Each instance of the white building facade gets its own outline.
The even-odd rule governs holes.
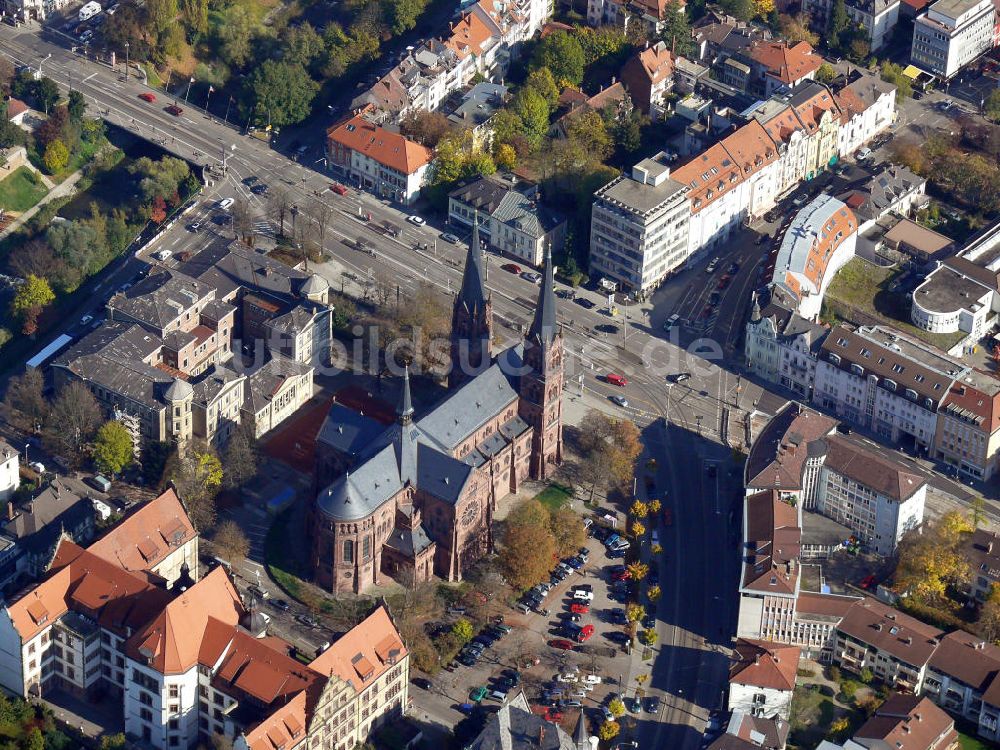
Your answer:
[[[994,41],[996,12],[992,0],[938,0],[915,20],[910,62],[923,70],[945,80],[952,78],[956,73],[991,48]]]

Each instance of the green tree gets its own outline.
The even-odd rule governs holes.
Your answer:
[[[628,565],[626,568],[630,574],[631,580],[636,581],[641,581],[645,579],[649,572],[649,566],[645,563],[637,561]]]
[[[720,5],[726,12],[742,21],[750,21],[756,14],[756,8],[754,0],[721,0]]]
[[[687,56],[693,52],[694,46],[689,19],[684,6],[677,0],[669,0],[664,8],[663,17],[663,26],[659,36],[665,43],[670,48],[678,55]]]
[[[48,114],[50,110],[54,109],[61,96],[58,86],[55,81],[47,77],[43,77],[35,83],[34,92],[34,97],[36,106]]]
[[[555,81],[560,86],[579,86],[583,79],[585,64],[583,48],[574,35],[563,31],[557,31],[538,42],[529,66],[532,70],[545,67],[550,70]]]
[[[657,585],[653,585],[648,588],[647,592],[647,596],[651,602],[655,602],[659,599],[662,594],[661,586]]]
[[[640,621],[645,615],[645,609],[641,604],[635,603],[630,603],[626,605],[626,620],[630,623],[634,623]]]
[[[300,65],[307,69],[311,69],[323,56],[326,48],[323,38],[308,21],[292,26],[287,26],[282,35],[282,45],[284,49],[282,61]]]
[[[524,133],[530,143],[534,146],[539,145],[548,132],[549,124],[550,108],[541,94],[531,88],[522,88],[514,98],[511,105],[514,112],[523,124]]]
[[[250,85],[258,111],[269,113],[271,125],[282,126],[300,122],[310,114],[312,102],[319,88],[318,84],[312,80],[303,66],[282,61],[266,60],[252,73]]]
[[[872,670],[866,667],[862,669],[859,675],[861,680],[865,684],[870,684],[874,678]]]
[[[986,99],[984,103],[984,113],[987,118],[995,122],[1000,122],[1000,87],[992,91]]]
[[[185,24],[190,35],[195,36],[201,36],[207,33],[208,29],[208,0],[182,0],[181,6]]]
[[[119,733],[111,735],[104,735],[101,737],[100,750],[124,750],[126,741],[124,734],[119,732]]]
[[[426,5],[426,0],[387,0],[383,5],[384,10],[389,29],[393,35],[399,35],[414,28],[419,17]]]
[[[69,152],[65,144],[59,140],[54,140],[46,147],[43,158],[44,164],[49,174],[57,174],[67,167],[69,160]]]
[[[646,518],[649,513],[649,506],[641,500],[635,499],[629,509],[629,514],[635,518]]]
[[[976,496],[970,503],[969,518],[973,529],[978,529],[982,524],[982,522],[985,517],[985,502],[982,496]]]
[[[912,80],[903,73],[903,69],[900,65],[888,61],[884,61],[881,66],[880,72],[882,80],[890,83],[896,86],[896,101],[898,103],[912,96]]]
[[[499,554],[499,561],[511,586],[519,590],[525,590],[547,578],[556,552],[556,541],[549,527],[549,516],[545,508],[536,501],[529,501],[514,511],[506,522],[503,534],[503,544]]]
[[[250,57],[251,46],[255,25],[247,6],[241,4],[232,6],[226,13],[224,23],[220,24],[217,32],[221,48],[221,55],[226,62],[236,67],[242,67]]]
[[[77,124],[82,123],[86,110],[86,103],[82,93],[72,89],[69,93],[67,108],[69,116],[71,121]]]
[[[845,0],[835,0],[830,14],[827,31],[827,42],[831,48],[840,49],[843,41],[842,38],[849,29],[850,23],[850,19],[846,10]]]
[[[584,154],[589,156],[591,160],[603,161],[609,157],[613,149],[613,144],[602,117],[597,111],[589,110],[579,114],[574,114],[569,117],[566,129],[569,141]]]
[[[836,78],[836,71],[829,63],[823,62],[816,72],[816,80],[821,83],[829,83]]]
[[[145,5],[147,23],[157,35],[161,34],[176,21],[179,12],[178,7],[177,0],[146,0]]]
[[[654,645],[657,640],[657,633],[655,629],[643,629],[640,633],[639,638],[645,645],[650,646]]]
[[[512,106],[501,110],[493,117],[493,124],[494,144],[510,144],[525,132],[525,127],[524,123],[518,115],[513,110]]]
[[[529,75],[524,85],[533,89],[543,97],[550,108],[554,110],[558,104],[559,96],[559,89],[556,83],[551,70],[547,67],[541,67],[532,71]]]
[[[562,506],[552,511],[549,526],[556,543],[557,553],[560,557],[566,557],[576,554],[586,541],[586,532],[579,516],[573,509],[567,506]]]
[[[118,474],[133,462],[134,454],[134,444],[131,434],[120,421],[108,421],[98,429],[91,451],[91,455],[98,469],[113,476]]]
[[[39,727],[36,726],[31,729],[27,736],[27,741],[25,746],[26,750],[45,750],[45,740]]]
[[[459,641],[463,645],[469,642],[473,638],[475,631],[473,625],[468,619],[460,618],[453,625],[451,629],[452,633]]]

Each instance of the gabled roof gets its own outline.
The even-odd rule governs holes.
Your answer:
[[[398,133],[387,130],[364,119],[359,114],[350,119],[330,128],[327,135],[329,140],[333,141],[348,149],[364,154],[379,163],[401,173],[409,175],[430,163],[432,156],[431,150],[410,140]]]
[[[100,539],[89,546],[88,551],[129,571],[151,571],[170,554],[197,535],[189,518],[174,489],[167,489],[158,497],[148,502],[112,528]]]
[[[59,544],[49,576],[18,599],[7,605],[8,613],[23,642],[29,640],[71,610],[81,612],[109,629],[124,633],[126,629],[139,627],[170,599],[170,593],[154,586],[143,577],[132,574],[64,539]]]
[[[675,58],[664,41],[660,41],[655,44],[646,48],[633,57],[627,65],[631,65],[632,61],[636,61],[639,65],[631,66],[643,74],[651,84],[655,84],[671,77],[673,72]]]
[[[839,631],[913,666],[918,667],[926,665],[944,633],[872,598],[867,597],[852,605],[838,627]]]
[[[766,42],[755,42],[747,52],[753,60],[764,67],[769,75],[788,85],[793,84],[815,72],[822,64],[822,58],[814,53],[812,46],[803,40],[790,46],[785,41],[770,41]]]
[[[796,591],[798,576],[798,559],[801,547],[801,529],[799,525],[797,508],[781,501],[778,491],[766,490],[747,497],[745,502],[746,552],[742,582],[743,588],[778,595],[790,595]]]
[[[928,698],[904,694],[894,694],[883,704],[874,713],[853,735],[853,740],[864,747],[879,748],[892,748],[896,750],[946,750],[957,743],[958,735],[954,728],[954,721]]]
[[[155,269],[127,291],[116,293],[108,302],[109,317],[113,317],[116,312],[156,329],[164,328],[200,302],[214,296],[214,290],[194,278],[170,269]]]
[[[224,569],[220,566],[211,571],[197,583],[167,604],[154,620],[134,633],[125,644],[125,649],[130,657],[142,663],[149,663],[151,667],[164,674],[176,674],[187,671],[198,663],[204,639],[209,630],[210,618],[235,628],[245,612],[237,592]]]
[[[738,166],[722,143],[717,143],[707,149],[687,163],[673,172],[671,179],[690,188],[687,196],[691,203],[693,213],[697,213],[711,203],[720,198],[743,181],[742,166]]]
[[[737,684],[790,692],[794,689],[800,654],[799,647],[758,640],[739,638],[733,648],[733,662],[730,667],[729,682]]]
[[[823,439],[826,449],[825,466],[858,484],[871,489],[894,502],[905,502],[928,482],[924,476],[906,470],[903,465],[887,460],[872,452],[856,441],[837,435],[833,435]]]
[[[769,488],[781,490],[796,490],[801,488],[802,471],[807,455],[808,444],[832,432],[836,426],[836,420],[790,401],[779,413],[772,418],[752,445],[746,464],[746,486],[756,489]]]
[[[995,682],[1000,681],[1000,648],[970,633],[958,630],[944,636],[935,650],[929,662],[930,668],[957,680],[970,687],[976,692],[983,693]]]
[[[335,675],[350,683],[358,693],[363,691],[385,672],[403,660],[408,653],[384,603],[364,620],[334,643],[309,664],[309,668],[325,676]]]

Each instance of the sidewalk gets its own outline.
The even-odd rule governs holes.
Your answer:
[[[47,203],[54,199],[71,194],[74,190],[76,184],[82,176],[82,171],[78,170],[61,183],[52,189],[34,206],[23,213],[0,233],[0,239],[2,239],[15,231],[33,216]],[[43,182],[51,186],[51,181],[42,176]]]

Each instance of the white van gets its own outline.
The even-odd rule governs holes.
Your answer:
[[[81,7],[78,14],[78,18],[81,22],[86,21],[102,12],[102,6],[97,2],[92,0]]]
[[[157,260],[162,262],[168,260],[172,255],[172,251],[165,249],[155,253],[153,257]]]

